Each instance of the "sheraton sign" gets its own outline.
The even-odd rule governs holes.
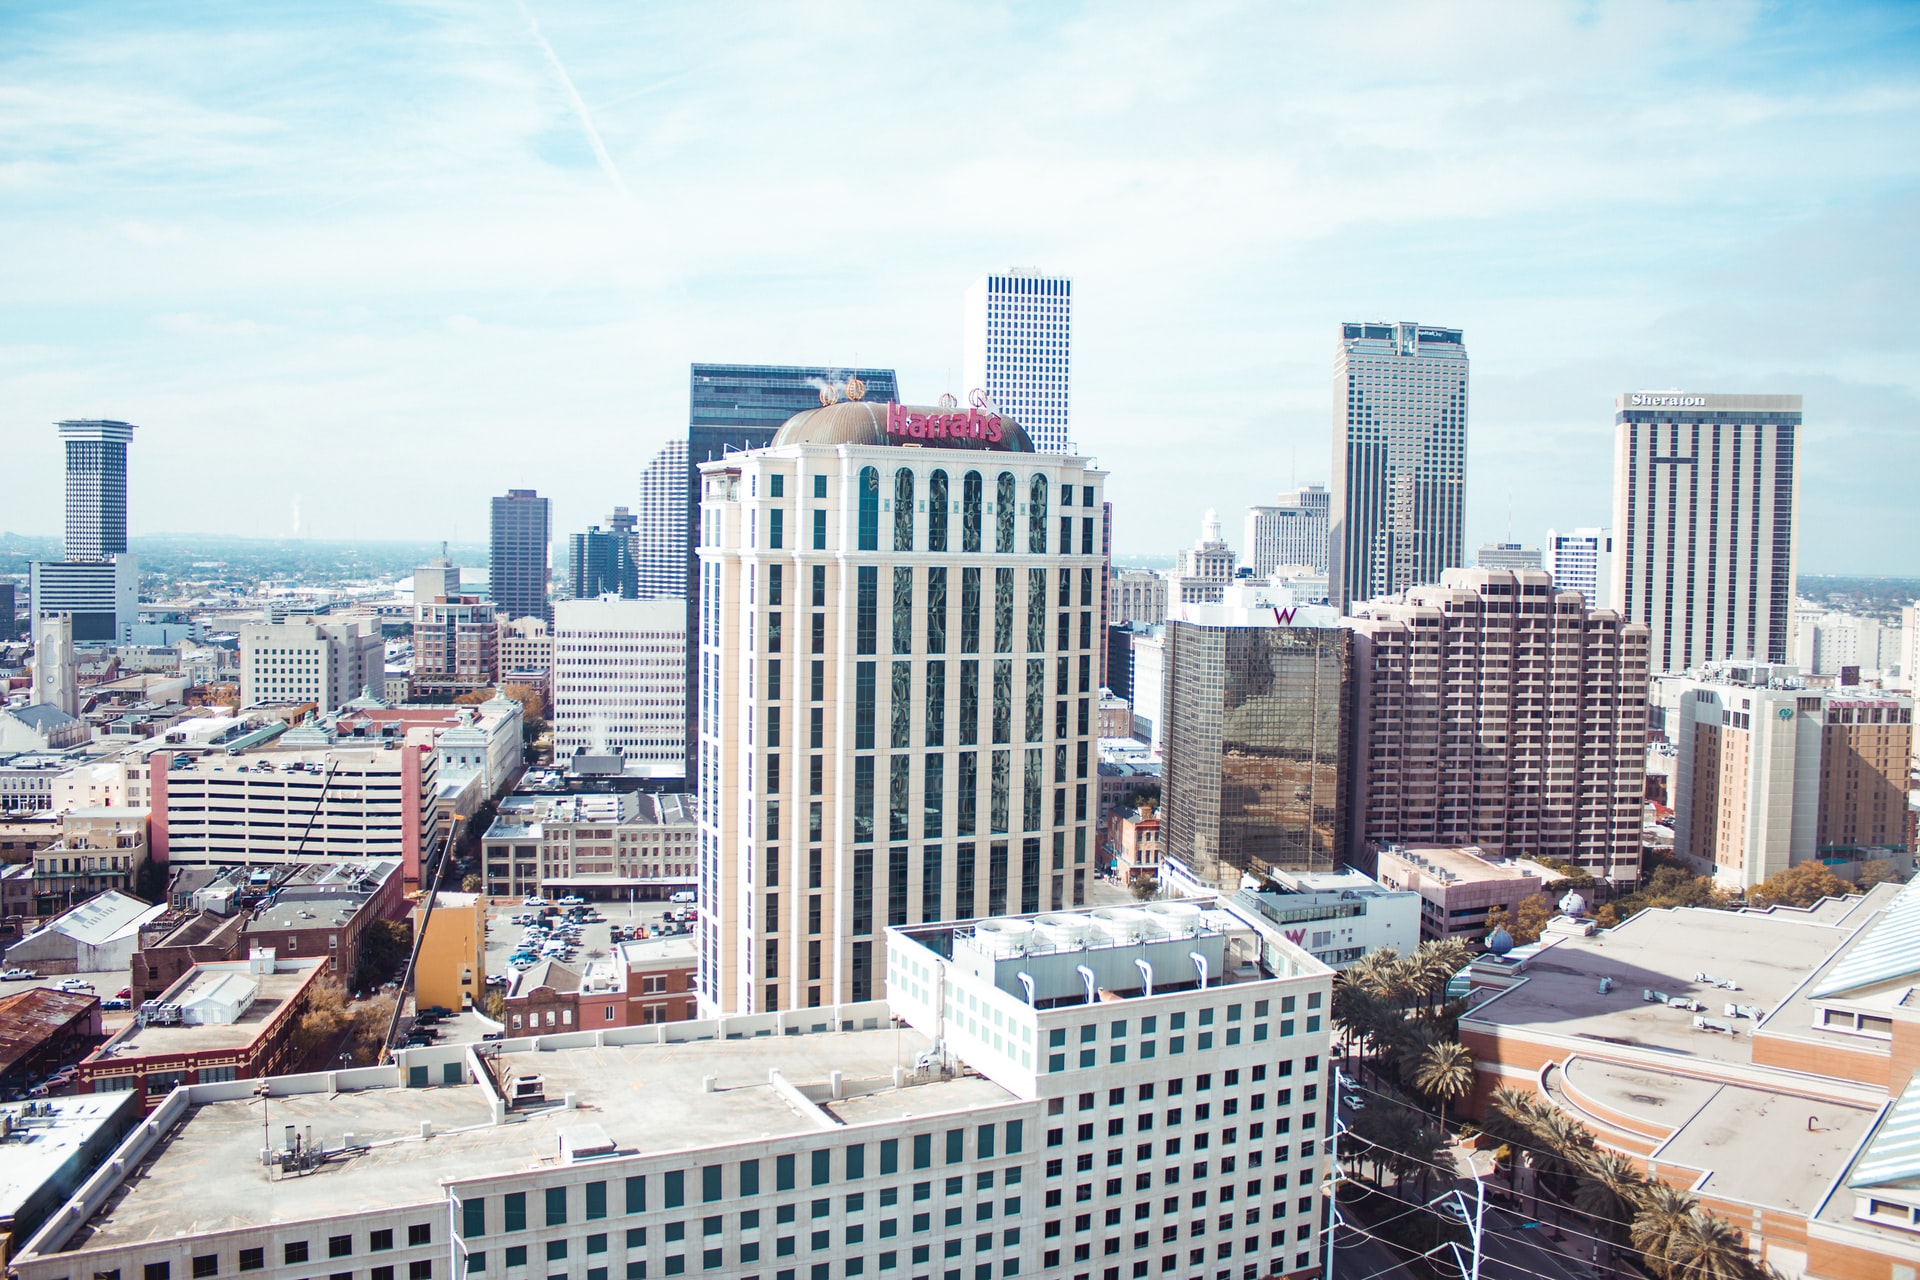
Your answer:
[[[919,440],[970,440],[990,445],[1002,442],[1005,437],[1004,420],[1001,415],[976,406],[965,410],[931,412],[907,407],[894,401],[886,404],[886,431],[889,436]]]

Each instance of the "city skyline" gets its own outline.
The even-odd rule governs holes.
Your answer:
[[[943,9],[915,27],[864,23],[861,61],[885,68],[850,97],[802,94],[768,110],[770,49],[805,67],[849,57],[839,37],[777,15],[745,46],[717,47],[692,16],[397,11],[372,28],[322,7],[297,17],[135,14],[114,25],[86,7],[13,11],[0,73],[26,90],[10,109],[10,295],[0,422],[24,475],[59,474],[47,422],[93,415],[141,422],[146,432],[131,530],[277,534],[297,526],[323,537],[480,537],[479,496],[524,483],[556,498],[556,528],[577,528],[637,496],[639,472],[685,419],[685,368],[695,360],[896,367],[909,400],[960,387],[962,294],[982,273],[1032,265],[1076,281],[1076,442],[1112,473],[1120,555],[1171,552],[1205,506],[1233,511],[1329,473],[1330,328],[1345,317],[1432,318],[1469,332],[1476,360],[1465,543],[1496,541],[1508,518],[1526,541],[1550,525],[1605,523],[1610,399],[1627,387],[1806,396],[1805,570],[1895,573],[1920,521],[1878,478],[1920,466],[1906,423],[1920,403],[1913,344],[1891,309],[1917,269],[1907,237],[1920,163],[1900,142],[1920,114],[1910,10],[1529,9],[1496,33],[1415,10],[1387,26],[1332,10],[1261,20],[1138,12],[1099,24]],[[931,184],[953,198],[907,203],[856,199],[873,170],[821,158],[825,151],[897,156],[890,182]],[[951,103],[917,93],[910,69],[935,54],[974,68],[976,90]],[[49,484],[17,492],[5,523],[25,533],[60,529],[59,493]],[[198,458],[231,449],[222,503],[203,502]],[[971,199],[990,174],[1022,185],[1019,202]],[[371,74],[335,80],[307,60],[317,50]],[[767,195],[821,189],[811,209]],[[528,460],[527,432],[563,447]],[[338,447],[309,459],[301,443],[319,436]]]

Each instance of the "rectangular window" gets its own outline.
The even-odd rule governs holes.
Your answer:
[[[953,1129],[946,1132],[946,1164],[951,1165],[961,1163],[964,1159],[964,1129]]]
[[[1047,602],[1046,569],[1029,569],[1028,574],[1027,648],[1030,653],[1043,653],[1046,648],[1046,630]]]
[[[670,1171],[664,1174],[664,1194],[663,1207],[670,1209],[682,1207],[684,1203],[684,1171]]]
[[[702,1166],[702,1203],[712,1203],[723,1199],[723,1167],[718,1165]]]
[[[550,1187],[545,1189],[545,1225],[549,1227],[566,1224],[567,1219],[567,1189],[563,1187]]]
[[[930,654],[941,654],[946,652],[947,619],[947,569],[943,567],[931,567],[928,571],[926,608],[926,651]]]
[[[856,652],[864,656],[877,653],[877,612],[878,570],[876,566],[858,566],[856,573]]]
[[[1007,913],[1008,874],[1008,844],[1004,841],[995,841],[990,843],[987,916],[999,916]]]
[[[759,1160],[747,1160],[742,1162],[739,1167],[740,1194],[743,1199],[756,1196],[760,1193]]]
[[[204,1280],[217,1274],[218,1270],[218,1255],[214,1254],[194,1256],[192,1260],[192,1275],[195,1280]]]
[[[285,1264],[290,1265],[308,1261],[309,1254],[308,1243],[304,1241],[285,1242],[283,1249]]]
[[[795,1156],[790,1154],[776,1156],[776,1191],[794,1190],[796,1183]]]
[[[829,1184],[831,1180],[831,1151],[826,1148],[810,1152],[811,1170],[811,1185],[816,1187]]]
[[[604,1219],[607,1215],[607,1184],[603,1182],[593,1182],[585,1186],[585,1219],[590,1220]]]
[[[913,1168],[917,1170],[928,1169],[931,1165],[932,1138],[930,1134],[922,1134],[913,1136]]]
[[[903,754],[891,756],[889,760],[889,839],[896,841],[909,839],[909,801],[911,757]]]
[[[264,1269],[264,1249],[259,1247],[239,1249],[238,1258],[238,1270],[245,1271]]]
[[[897,748],[906,748],[910,746],[911,699],[911,662],[895,661],[891,664],[890,687],[890,746]]]
[[[1008,832],[1010,779],[1010,751],[996,750],[991,753],[990,811],[990,831],[994,833]]]
[[[1010,660],[998,659],[993,662],[992,715],[992,741],[997,744],[1009,743],[1011,738],[1013,696],[1012,691],[1012,664]]]
[[[1044,769],[1043,748],[1031,747],[1025,750],[1025,766],[1023,780],[1023,830],[1033,831],[1040,829],[1042,817]],[[1027,910],[1038,910],[1036,906]]]
[[[875,745],[876,693],[877,663],[869,661],[855,663],[855,703],[854,746],[856,750],[872,750]]]
[[[888,901],[888,923],[891,927],[908,923],[908,850],[902,846],[890,850],[889,856]]]
[[[893,571],[892,628],[892,652],[896,654],[912,653],[913,595],[913,571],[911,567],[896,566]]]
[[[874,756],[856,756],[854,763],[854,796],[853,800],[854,838],[857,843],[871,843],[874,838],[873,832],[875,769]]]
[[[956,845],[956,902],[955,919],[972,919],[975,914],[976,848],[973,842],[964,842]]]
[[[938,754],[928,754],[924,761],[923,794],[923,839],[939,839],[944,834],[943,813],[944,787],[944,757]],[[938,916],[927,916],[926,919],[938,919]]]
[[[511,1192],[503,1195],[503,1231],[514,1232],[525,1230],[527,1226],[526,1215],[526,1192]],[[378,1249],[377,1242],[369,1246]],[[376,1241],[380,1232],[374,1233]],[[390,1248],[390,1231],[388,1235]]]
[[[962,584],[960,653],[978,653],[980,644],[981,570],[976,567],[962,568]]]
[[[462,1201],[462,1236],[467,1237],[478,1237],[485,1235],[485,1202],[483,1197],[473,1197]],[[350,1252],[351,1236],[340,1236],[330,1241],[329,1256],[333,1257],[344,1256]],[[335,1243],[345,1246],[336,1252],[334,1248]]]
[[[647,1210],[646,1181],[645,1175],[626,1177],[625,1182],[625,1212],[629,1214],[643,1213]]]
[[[784,544],[784,509],[775,508],[770,511],[769,534],[769,548],[774,549],[782,549]]]
[[[854,853],[852,921],[852,932],[856,935],[866,935],[872,932],[873,855],[871,851]]]
[[[958,743],[963,746],[977,744],[979,728],[979,661],[969,659],[960,661],[959,722]]]
[[[977,752],[962,752],[957,757],[958,767],[956,797],[956,835],[974,835],[976,826],[978,782],[977,771]],[[963,913],[960,918],[969,918],[968,913]]]
[[[1012,568],[996,568],[995,573],[994,635],[994,653],[1011,653],[1013,645],[1013,588],[1014,572]]]
[[[827,513],[825,509],[817,508],[812,511],[812,547],[816,550],[822,550],[826,549],[827,523]],[[818,481],[825,477],[816,477]]]

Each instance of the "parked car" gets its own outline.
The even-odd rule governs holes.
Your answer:
[[[486,985],[490,987],[498,987],[507,985],[508,981],[504,975],[498,974],[490,974],[486,979]]]
[[[123,987],[115,993],[117,998],[125,999],[129,999],[132,993],[130,987]]]
[[[102,1009],[110,1011],[130,1009],[130,1000],[120,997],[112,997],[102,1000],[101,1005]]]
[[[92,983],[75,978],[70,978],[59,981],[53,985],[55,990],[71,993],[92,992],[96,989]]]
[[[566,907],[576,907],[585,905],[585,900],[575,895],[568,895],[557,900],[559,905]]]
[[[33,980],[39,976],[34,972],[20,967],[12,967],[0,971],[0,980],[16,981],[21,980]]]
[[[482,1041],[501,1041],[504,1037],[503,1031],[488,1031],[483,1034]]]

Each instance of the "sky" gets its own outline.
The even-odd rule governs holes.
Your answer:
[[[893,366],[909,401],[959,393],[962,293],[986,271],[1033,266],[1074,278],[1072,435],[1109,473],[1119,555],[1171,555],[1215,506],[1237,548],[1244,507],[1330,473],[1331,369],[1340,321],[1405,320],[1463,328],[1471,358],[1467,545],[1610,521],[1613,397],[1631,389],[1802,393],[1800,564],[1804,572],[1920,574],[1920,224],[1920,5],[1680,3],[971,3],[655,3],[476,0],[255,5],[16,0],[0,9],[0,530],[58,533],[62,492],[55,419],[99,416],[133,421],[132,532],[479,540],[490,494],[528,486],[553,497],[556,536],[636,502],[641,468],[686,422],[691,361]]]

